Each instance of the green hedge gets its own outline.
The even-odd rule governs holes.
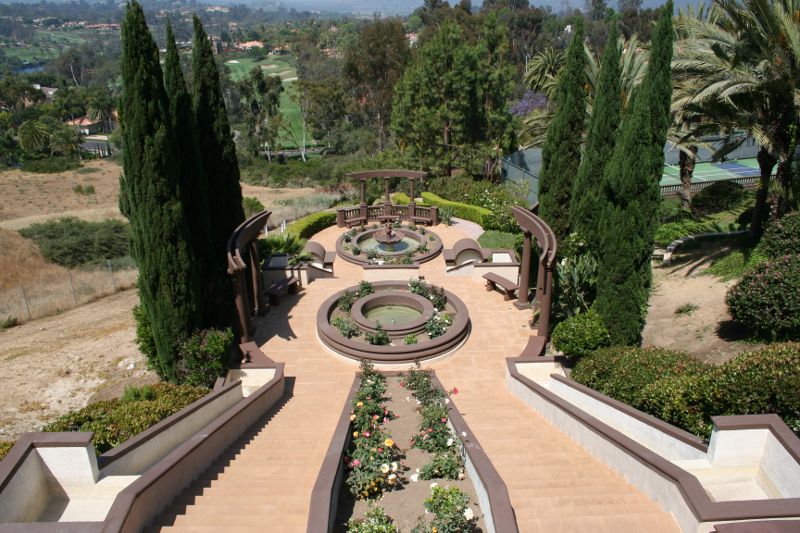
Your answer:
[[[754,330],[758,336],[767,339],[800,339],[800,255],[787,255],[758,264],[754,269],[746,273],[736,285],[730,288],[726,296],[726,302],[733,318]]]
[[[452,209],[453,215],[455,217],[471,221],[483,226],[485,222],[492,214],[490,210],[473,205],[446,200],[430,192],[423,192],[422,197],[426,205],[436,206],[440,208],[448,207]]]
[[[336,223],[336,213],[331,211],[320,211],[301,218],[289,224],[287,228],[287,232],[307,240],[320,231]]]
[[[691,199],[691,205],[694,210],[700,213],[708,214],[715,213],[734,208],[740,205],[745,198],[746,193],[742,185],[729,181],[719,181],[703,189]]]
[[[761,243],[764,250],[769,257],[774,258],[781,257],[785,255],[800,253],[800,212],[794,212],[786,215],[769,226],[763,236]]]
[[[175,385],[167,383],[160,383],[155,385],[127,389],[123,398],[97,402],[89,405],[82,409],[65,414],[43,428],[46,432],[83,431],[94,432],[93,440],[96,453],[100,454],[113,448],[192,403],[208,393],[208,389],[186,385]]]
[[[652,348],[647,349],[618,347],[600,350],[580,360],[572,372],[572,377],[577,381],[650,414],[704,438],[709,438],[713,426],[711,416],[777,413],[795,433],[800,433],[800,343],[777,343],[755,351],[738,355],[720,366],[700,363],[687,354]]]
[[[592,354],[579,360],[572,372],[572,377],[577,381],[636,408],[643,408],[643,391],[646,386],[658,380],[702,372],[706,366],[685,353],[658,348],[612,347],[598,350]]]
[[[392,195],[392,200],[395,205],[408,205],[410,202],[410,197],[406,194],[401,192],[397,192]]]

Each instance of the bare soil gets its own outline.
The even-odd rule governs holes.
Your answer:
[[[139,300],[135,290],[127,290],[55,316],[37,320],[9,329],[0,331],[0,440],[16,439],[23,432],[38,430],[42,425],[71,410],[81,408],[90,402],[120,396],[126,386],[157,382],[157,376],[147,369],[145,359],[135,344],[135,325],[130,311]]]
[[[643,337],[643,346],[657,346],[686,352],[705,362],[720,364],[743,352],[757,349],[757,345],[744,341],[746,334],[732,319],[728,312],[724,296],[735,281],[722,281],[715,276],[702,274],[708,267],[715,252],[706,248],[676,254],[671,266],[662,266],[660,261],[653,267],[654,287],[649,300],[649,306]],[[688,304],[696,306],[695,310],[681,314],[675,311]]]
[[[386,432],[397,443],[404,455],[403,463],[407,469],[403,472],[406,482],[394,490],[384,493],[380,500],[373,502],[369,500],[354,500],[343,484],[335,531],[344,532],[347,521],[352,517],[361,519],[369,509],[371,504],[383,507],[386,515],[392,518],[401,533],[408,533],[414,527],[426,519],[425,515],[424,500],[430,496],[432,483],[437,483],[441,486],[456,486],[468,494],[470,499],[470,506],[477,520],[476,532],[486,531],[483,514],[480,509],[472,481],[469,476],[462,480],[431,479],[414,482],[410,481],[411,475],[433,459],[432,453],[410,447],[410,438],[417,433],[420,419],[416,410],[418,405],[407,390],[399,386],[400,377],[388,377],[387,382],[387,408],[397,416],[384,425]]]

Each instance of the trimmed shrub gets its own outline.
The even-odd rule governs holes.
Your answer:
[[[34,224],[18,231],[23,237],[34,240],[39,247],[44,257],[49,261],[69,268],[95,263],[103,263],[108,259],[122,257],[128,255],[131,232],[130,225],[117,220],[108,220],[100,222],[89,222],[73,217],[68,217],[57,220]]]
[[[708,395],[709,385],[715,372],[713,367],[706,367],[702,371],[688,375],[675,376],[662,379],[645,386],[641,395],[643,399],[640,409],[658,418],[706,439],[710,437],[712,426],[710,416],[718,413],[719,409],[713,405]]]
[[[787,255],[800,253],[800,212],[795,212],[784,216],[770,225],[765,232],[759,245],[770,258],[775,258]]]
[[[570,357],[582,357],[602,347],[609,345],[610,341],[608,332],[599,316],[593,309],[583,313],[577,314],[558,324],[552,334],[552,340],[554,347]]]
[[[82,409],[65,414],[43,428],[43,431],[53,432],[72,431],[87,431],[94,432],[93,439],[95,450],[98,455],[113,448],[158,422],[182,409],[208,393],[208,389],[186,385],[175,385],[167,383],[160,383],[149,387],[154,394],[153,399],[137,400],[127,400],[117,399],[98,402],[89,405]]]
[[[299,219],[288,225],[287,232],[296,235],[301,238],[308,239],[320,231],[336,223],[336,213],[331,211],[320,211]]]
[[[726,296],[726,302],[733,318],[751,327],[759,337],[770,339],[800,339],[800,255],[788,255],[758,265],[755,269],[745,274],[737,285],[730,288]]]
[[[249,218],[254,215],[260,212],[265,210],[265,206],[255,197],[242,197],[242,205],[244,210],[245,218]]]
[[[730,415],[775,413],[782,417],[795,433],[800,433],[800,342],[774,344],[753,352],[740,354],[722,365],[708,382],[708,403],[718,408],[712,414],[721,414]]]
[[[24,160],[22,164],[23,170],[34,173],[57,173],[80,168],[80,162],[76,156],[46,156],[41,158],[29,159]]]
[[[703,189],[692,198],[691,203],[692,209],[697,212],[705,214],[715,213],[731,209],[740,205],[744,199],[746,194],[743,186],[735,182],[729,181],[720,181],[714,183]]]
[[[483,226],[485,218],[493,213],[489,210],[478,206],[446,200],[430,192],[423,192],[422,197],[426,205],[432,205],[441,208],[448,208],[452,209],[452,216],[471,221]]]
[[[0,460],[2,460],[8,454],[15,443],[15,441],[0,441]]]
[[[576,381],[638,409],[643,407],[643,391],[647,385],[663,379],[702,373],[705,365],[685,353],[657,348],[619,347],[601,348],[589,355],[580,359],[571,374]]]
[[[194,334],[181,345],[179,351],[179,361],[176,367],[176,375],[179,382],[195,386],[212,387],[216,379],[222,375],[228,367],[230,352],[233,342],[233,334],[230,328],[223,331],[214,329],[203,330]]]

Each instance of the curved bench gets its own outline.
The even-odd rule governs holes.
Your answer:
[[[470,238],[462,238],[455,243],[451,249],[447,249],[443,251],[445,261],[448,266],[459,266],[469,261],[479,260],[479,262],[484,262],[490,260],[492,251],[488,249],[483,249],[478,242]],[[466,253],[471,256],[459,262],[459,257]]]
[[[304,251],[313,257],[316,263],[319,263],[323,269],[332,271],[334,261],[336,257],[336,251],[326,251],[324,247],[320,243],[313,241],[308,241],[304,247]]]

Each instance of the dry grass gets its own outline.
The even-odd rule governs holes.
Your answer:
[[[121,165],[108,160],[91,160],[79,169],[53,174],[37,174],[15,169],[0,172],[0,221],[21,220],[20,225],[14,225],[14,229],[50,218],[58,214],[65,215],[69,214],[83,218],[81,212],[86,212],[89,217],[99,218],[119,217],[118,202],[119,177],[122,171]],[[95,194],[80,194],[72,190],[79,185],[85,187],[92,186],[95,190]],[[7,223],[3,227],[12,228]]]
[[[114,272],[112,281],[111,273],[107,269],[90,270],[72,270],[47,262],[42,256],[36,244],[12,231],[0,229],[0,315],[0,319],[14,317],[21,321],[55,314],[120,290],[132,287],[136,282],[137,270],[131,269]]]

